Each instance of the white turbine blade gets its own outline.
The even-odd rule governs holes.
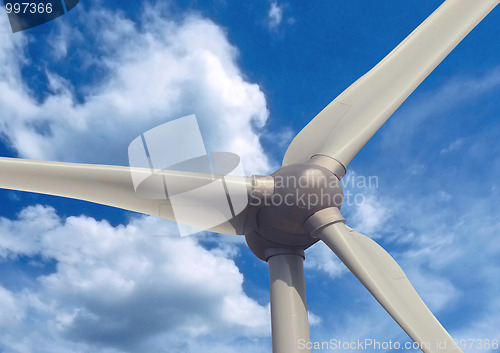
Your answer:
[[[243,177],[224,176],[218,178],[208,174],[172,171],[155,171],[145,168],[53,162],[27,160],[11,158],[0,158],[0,188],[46,194],[82,200],[173,220],[198,229],[230,234],[242,234],[244,216],[246,209],[239,207],[240,214],[229,213],[232,209],[228,204],[232,200],[237,199],[246,201],[249,188],[248,179]],[[144,183],[136,192],[132,180],[132,172],[135,176],[143,174]],[[207,218],[207,212],[212,218],[215,214],[220,222],[204,228],[204,223],[199,221]],[[228,210],[229,215],[224,219],[219,208],[221,201]],[[190,215],[186,216],[188,209],[193,209]],[[213,204],[216,200],[220,201],[218,205]]]
[[[458,353],[463,352],[455,345],[453,340],[418,295],[403,271],[393,258],[381,247],[371,239],[347,227],[344,223],[339,222],[325,227],[318,232],[317,237],[324,241],[394,319],[421,348],[426,353]]]
[[[483,18],[498,4],[500,0],[447,0],[425,21],[385,58],[370,71],[354,83],[323,110],[294,138],[285,155],[283,165],[307,162],[312,155],[321,154],[334,158],[346,167],[357,153],[418,86]]]

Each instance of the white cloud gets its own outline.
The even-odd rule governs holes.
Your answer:
[[[90,12],[81,10],[77,35],[61,22],[56,36],[58,45],[47,46],[53,51],[33,62],[25,54],[31,42],[30,34],[5,35],[0,42],[0,135],[21,157],[80,162],[125,164],[128,143],[139,134],[168,120],[196,113],[209,150],[234,152],[240,155],[248,173],[264,173],[269,170],[270,162],[259,141],[268,117],[265,97],[258,85],[248,81],[237,65],[238,52],[229,42],[224,31],[211,21],[197,16],[189,16],[176,20],[147,9],[138,24],[120,14],[95,7]],[[128,224],[115,227],[84,216],[63,219],[50,207],[37,206],[24,209],[17,220],[0,219],[0,261],[21,261],[35,257],[56,262],[53,273],[40,275],[22,289],[0,288],[0,351],[5,352],[78,352],[169,351],[240,352],[261,351],[268,348],[270,329],[268,306],[259,304],[243,292],[243,277],[232,258],[238,254],[233,243],[241,243],[241,238],[219,246],[215,241],[207,251],[194,237],[180,239],[156,235],[178,233],[172,223],[146,217],[136,218]],[[83,84],[50,67],[44,60],[70,61],[76,57],[80,63],[69,72],[89,72],[102,75]],[[47,90],[35,92],[29,88],[40,83],[22,76],[21,71],[28,64],[33,68],[43,68],[47,77]],[[4,16],[0,16],[0,28],[8,25]]]
[[[461,330],[455,335],[455,339],[459,340],[460,344],[465,342],[461,340],[465,340],[466,346],[465,350],[469,352],[487,352],[489,351],[494,352],[498,351],[498,347],[500,346],[500,338],[498,335],[498,327],[500,327],[500,317],[498,313],[500,309],[500,300],[496,299],[489,302],[488,305],[488,311],[481,316],[480,319],[472,320],[471,325],[468,327]]]
[[[434,90],[412,96],[388,122],[381,139],[381,144],[384,156],[401,155],[408,149],[399,149],[394,146],[413,146],[422,144],[422,140],[427,141],[434,136],[439,136],[441,141],[444,131],[437,121],[443,122],[447,114],[449,118],[448,123],[456,122],[456,116],[451,113],[455,108],[459,107],[463,110],[467,105],[496,90],[500,87],[500,67],[496,67],[481,76],[471,76],[467,77],[459,76],[454,77],[441,86]],[[459,138],[443,149],[442,154],[456,151],[464,146],[466,139]],[[462,116],[461,119],[478,119],[473,115],[469,113],[470,116]],[[463,115],[463,111],[457,113]]]
[[[306,260],[304,264],[305,269],[312,269],[323,272],[332,278],[339,277],[348,271],[344,264],[337,257],[330,248],[328,248],[323,242],[319,242],[310,248],[306,251]]]
[[[498,323],[498,286],[499,266],[498,261],[500,249],[498,245],[499,223],[497,196],[493,194],[478,198],[473,190],[460,190],[465,195],[472,194],[463,205],[454,198],[447,197],[446,208],[441,200],[445,196],[431,190],[424,192],[417,190],[418,197],[400,192],[402,185],[395,186],[391,184],[383,199],[384,216],[380,217],[373,211],[381,207],[371,207],[381,202],[373,191],[369,189],[368,206],[360,212],[353,208],[351,218],[359,229],[370,229],[375,232],[380,231],[381,236],[378,240],[401,265],[418,292],[433,312],[455,339],[491,339],[496,338]],[[360,285],[357,291],[350,293],[354,298],[352,302],[344,303],[331,320],[326,312],[323,316],[322,326],[315,335],[326,341],[332,338],[348,341],[369,338],[385,342],[389,340],[403,342],[408,339],[404,333]],[[341,273],[325,269],[334,259],[341,266],[340,262],[325,248],[324,257],[314,256],[309,267],[323,271],[332,278],[339,277]],[[348,280],[345,276],[326,285],[341,287],[341,281]],[[319,252],[318,244],[310,249],[305,264],[311,259],[310,253]],[[412,183],[403,179],[405,187],[412,191]],[[375,221],[384,218],[383,231],[380,223]],[[447,182],[447,186],[453,190],[454,185]],[[349,186],[351,192],[356,189]],[[382,187],[384,182],[381,176]]]
[[[269,9],[268,14],[268,24],[269,28],[274,29],[276,28],[282,23],[283,19],[283,6],[278,4],[277,2],[272,2]]]
[[[312,326],[317,326],[322,322],[321,317],[315,314],[310,311],[308,313],[308,317],[309,325]]]
[[[437,195],[438,200],[446,202],[449,201],[451,201],[453,198],[454,197],[445,191],[442,190],[438,192]]]
[[[445,148],[443,148],[440,152],[440,154],[447,154],[458,151],[463,147],[466,141],[466,139],[464,138],[458,138],[452,142]]]
[[[263,173],[269,171],[269,162],[259,140],[268,116],[265,97],[258,85],[247,81],[237,65],[237,50],[229,43],[223,30],[211,21],[197,16],[189,16],[177,21],[146,11],[140,23],[134,23],[121,14],[97,8],[86,13],[80,10],[80,34],[69,37],[72,33],[62,24],[56,38],[61,44],[54,48],[52,58],[62,58],[66,55],[80,56],[80,67],[73,68],[73,73],[91,67],[93,73],[102,72],[101,77],[84,86],[46,68],[49,90],[41,93],[43,98],[35,97],[28,88],[35,83],[21,80],[22,51],[28,44],[18,39],[14,44],[9,36],[0,48],[0,77],[5,77],[0,84],[0,105],[2,109],[0,120],[0,131],[9,144],[23,157],[28,158],[98,163],[125,164],[128,143],[141,133],[166,121],[195,113],[198,117],[209,151],[229,151],[239,154],[248,173]],[[42,62],[30,63],[44,67]]]
[[[369,195],[365,198],[363,202],[355,207],[354,213],[350,220],[356,230],[370,237],[376,237],[377,233],[382,227],[389,216],[388,213],[388,208],[374,196]]]
[[[55,272],[39,279],[38,286],[19,292],[0,287],[0,322],[18,322],[0,331],[0,350],[7,352],[117,352],[121,347],[114,332],[128,333],[127,326],[115,318],[121,315],[141,326],[145,317],[156,331],[126,338],[148,351],[163,349],[168,341],[168,352],[202,351],[207,352],[262,351],[269,348],[262,340],[265,307],[254,302],[241,289],[241,277],[231,258],[235,253],[219,247],[208,252],[191,239],[141,238],[149,234],[172,233],[169,223],[143,217],[125,226],[116,227],[84,217],[62,220],[50,207],[27,208],[17,221],[1,220],[0,256],[12,258],[19,254],[33,255],[40,252],[58,261]],[[244,155],[251,172],[269,167],[258,140],[267,116],[264,97],[258,87],[246,81],[235,63],[237,54],[222,30],[210,21],[195,16],[178,22],[156,16],[138,25],[126,18],[95,10],[88,14],[88,26],[103,29],[98,34],[83,28],[96,42],[96,53],[87,50],[82,69],[92,65],[105,72],[102,78],[82,88],[53,72],[48,72],[51,89],[42,101],[34,97],[20,77],[22,47],[27,45],[23,36],[0,41],[0,105],[3,110],[0,129],[22,156],[92,162],[123,162],[127,143],[138,134],[166,120],[192,113],[194,107],[208,114],[199,116],[209,134],[210,147],[233,148]],[[480,306],[471,323],[463,323],[457,337],[490,337],[498,333],[492,329],[498,327],[498,271],[498,228],[485,229],[485,224],[498,224],[497,199],[466,204],[475,212],[467,213],[456,204],[450,206],[453,215],[435,216],[446,211],[427,200],[425,193],[414,184],[418,199],[403,194],[389,203],[391,219],[386,225],[394,234],[385,239],[388,245],[395,245],[397,258],[408,268],[433,307],[445,311],[448,299],[457,308],[466,308],[468,297]],[[442,102],[459,103],[497,86],[500,81],[498,71],[487,77],[456,82],[424,97],[406,119],[389,127],[387,147],[413,145],[412,134],[438,113],[447,112]],[[336,337],[388,337],[387,333],[402,333],[373,299],[368,312],[340,312],[339,316],[353,318],[336,327]],[[347,270],[326,246],[318,244],[307,252],[306,267],[320,269],[335,278]],[[215,288],[199,284],[203,276],[221,285],[220,278],[213,278],[220,268],[232,285]],[[235,349],[224,330],[251,337],[244,348]],[[193,263],[185,263],[168,246],[182,247]],[[60,59],[74,48],[69,41],[54,52]],[[427,164],[412,158],[415,167],[409,172],[421,175]],[[377,217],[368,217],[364,231],[378,229]],[[323,316],[326,337],[332,338],[326,310]],[[168,309],[183,293],[193,294],[178,301],[180,308]],[[188,305],[189,318],[179,315],[184,303]],[[374,207],[367,207],[359,214],[374,215]],[[198,301],[215,305],[220,311],[212,311]],[[184,266],[197,276],[184,278]],[[90,338],[100,343],[100,347],[86,345]],[[75,90],[84,95],[81,101],[75,99]],[[154,304],[162,313],[153,312],[149,306]],[[169,326],[178,317],[180,327]],[[234,328],[235,322],[246,322],[244,326]],[[479,275],[480,282],[468,283]],[[211,333],[217,341],[206,338]],[[422,140],[414,144],[422,148]],[[146,297],[148,306],[141,304]]]
[[[0,327],[1,331],[9,329],[9,327],[18,327],[20,322],[26,317],[24,311],[17,301],[13,293],[6,289],[0,286]]]
[[[459,291],[455,285],[445,278],[436,276],[434,273],[420,269],[417,271],[406,271],[408,277],[415,288],[421,297],[433,313],[437,314],[442,310],[452,308],[455,304],[460,295]]]
[[[217,249],[207,250],[198,244],[195,238],[153,237],[149,235],[175,233],[172,223],[150,217],[138,217],[126,225],[112,226],[108,223],[83,216],[61,219],[51,207],[35,206],[24,209],[17,220],[0,219],[0,254],[15,256],[38,256],[58,262],[53,273],[39,276],[36,285],[15,293],[0,287],[0,322],[11,322],[0,332],[0,342],[12,351],[16,350],[13,342],[17,339],[24,342],[26,351],[44,351],[35,347],[50,347],[51,342],[60,342],[64,348],[79,344],[89,348],[115,349],[119,351],[140,351],[164,336],[166,346],[172,342],[189,345],[194,341],[218,337],[223,343],[225,335],[256,340],[268,337],[270,328],[268,307],[260,305],[243,291],[243,276],[232,259],[224,256]],[[183,339],[176,341],[172,337],[177,336]],[[40,334],[26,335],[26,331]]]

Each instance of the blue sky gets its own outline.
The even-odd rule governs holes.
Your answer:
[[[320,110],[396,46],[442,2],[421,0],[371,2],[361,1],[277,1],[232,2],[214,1],[163,2],[83,1],[64,17],[34,29],[12,35],[5,15],[0,13],[0,152],[1,156],[90,163],[127,164],[127,145],[141,133],[168,120],[196,113],[209,150],[234,152],[241,155],[247,174],[269,173],[278,168],[289,141]],[[174,223],[83,202],[2,190],[0,196],[0,352],[242,352],[271,351],[267,267],[245,247],[243,237],[203,234],[180,239]],[[377,240],[397,259],[424,300],[456,339],[500,340],[500,211],[499,206],[500,148],[497,142],[500,135],[500,9],[496,9],[482,22],[404,104],[349,165],[345,189],[362,198],[362,204],[342,207],[349,225]],[[325,246],[318,244],[306,252],[306,281],[312,341],[371,339],[407,342],[407,336]],[[379,181],[366,187],[351,184],[371,175]],[[467,352],[489,352],[475,348]]]

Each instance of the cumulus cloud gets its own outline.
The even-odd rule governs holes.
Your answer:
[[[202,341],[218,336],[223,343],[226,335],[237,337],[268,337],[270,329],[268,307],[260,305],[243,291],[243,277],[233,260],[218,249],[208,250],[201,246],[194,237],[150,237],[159,233],[174,234],[172,223],[150,217],[138,217],[126,225],[112,226],[108,223],[84,216],[61,218],[52,207],[32,206],[22,210],[17,220],[0,219],[0,254],[4,259],[25,256],[38,256],[58,263],[53,272],[39,276],[35,285],[16,292],[0,287],[0,323],[10,323],[1,329],[0,340],[7,351],[17,351],[13,341],[24,342],[26,351],[38,351],[50,351],[51,342],[56,341],[67,347],[78,344],[88,348],[111,349],[118,351],[140,351],[163,338],[165,346],[171,343],[190,345],[191,341]],[[35,331],[36,335],[25,335]],[[175,340],[175,336],[183,338]]]
[[[212,151],[229,151],[239,154],[248,173],[261,173],[269,171],[269,162],[259,140],[268,116],[265,97],[259,86],[246,80],[237,63],[238,53],[236,48],[230,44],[224,31],[210,20],[191,14],[175,20],[165,15],[154,14],[153,10],[146,10],[137,24],[122,14],[97,7],[89,12],[79,11],[78,26],[80,33],[73,34],[65,25],[60,25],[60,31],[54,36],[59,44],[50,46],[47,54],[29,63],[33,67],[45,72],[46,89],[35,95],[28,87],[41,84],[22,77],[23,59],[29,44],[21,39],[2,41],[0,59],[0,104],[2,111],[0,118],[0,130],[3,138],[21,157],[43,159],[98,163],[123,164],[127,162],[126,153],[128,144],[142,132],[167,121],[194,113],[198,117],[208,149]],[[72,61],[65,74],[49,63],[55,59]],[[79,83],[85,79],[83,73],[95,78],[90,82]]]
[[[167,121],[195,113],[209,151],[231,151],[241,156],[247,173],[264,174],[271,164],[260,143],[268,116],[265,97],[258,85],[248,81],[238,66],[238,50],[229,42],[225,31],[210,20],[196,15],[174,16],[146,5],[143,13],[136,22],[118,11],[110,11],[95,5],[88,12],[83,7],[70,18],[76,23],[65,23],[66,18],[59,21],[57,33],[52,33],[57,43],[41,35],[36,42],[27,34],[3,34],[0,43],[0,137],[18,156],[26,158],[112,164],[127,164],[127,145],[141,133]],[[0,351],[5,352],[135,352],[139,351],[172,352],[202,351],[207,352],[261,351],[268,348],[270,329],[268,305],[258,303],[243,291],[243,276],[234,262],[241,239],[224,242],[210,241],[210,251],[194,237],[178,239],[176,228],[172,223],[148,217],[134,218],[124,225],[115,226],[86,216],[63,218],[51,207],[36,206],[23,209],[16,220],[0,219],[0,262],[28,268],[32,264],[46,269],[29,275],[35,279],[14,287],[4,283],[0,288]],[[35,60],[27,55],[32,45],[46,45],[45,49]],[[6,16],[0,16],[0,28],[7,26]],[[39,76],[26,75],[26,70],[40,72]]]

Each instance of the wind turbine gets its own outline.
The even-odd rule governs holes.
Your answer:
[[[248,246],[256,256],[269,264],[273,353],[310,352],[307,348],[303,349],[297,342],[309,342],[309,332],[303,268],[304,250],[321,240],[332,250],[412,339],[427,353],[446,352],[462,352],[418,295],[402,270],[392,257],[374,241],[346,226],[340,210],[344,196],[339,181],[346,173],[346,168],[357,153],[406,99],[433,70],[484,17],[497,6],[500,0],[447,0],[394,50],[370,71],[349,87],[314,118],[293,140],[285,155],[282,168],[269,176],[255,176],[240,178],[199,173],[159,170],[153,172],[161,180],[168,180],[166,198],[146,198],[135,192],[130,172],[148,177],[151,173],[151,169],[38,161],[4,158],[0,158],[0,188],[27,191],[78,199],[161,217],[176,220],[171,200],[176,194],[195,189],[219,179],[223,182],[228,203],[234,195],[230,190],[238,190],[238,196],[252,199],[243,210],[230,219],[208,230],[221,233],[245,235]],[[193,219],[182,220],[195,227],[200,210],[193,210]],[[205,202],[218,196],[207,191],[202,195]]]

